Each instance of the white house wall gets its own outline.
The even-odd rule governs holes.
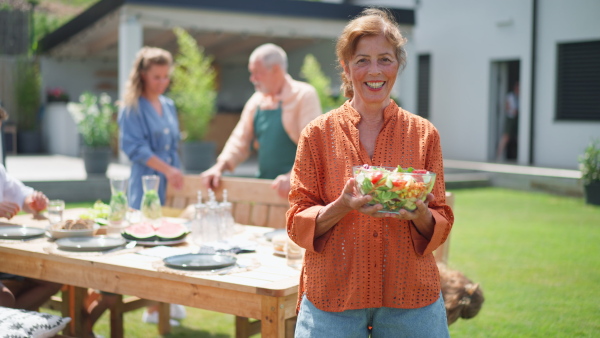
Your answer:
[[[529,56],[531,6],[528,1],[516,0],[495,1],[443,0],[422,0],[416,10],[416,24],[414,31],[417,54],[431,54],[431,65],[430,120],[434,123],[441,133],[444,157],[454,159],[480,161],[487,161],[489,157],[490,94],[489,90],[491,62],[498,61],[519,59],[521,63],[520,73],[521,83],[521,107],[519,140],[528,139],[527,128],[529,87],[526,75],[530,73]],[[519,162],[525,164],[527,157],[526,149],[519,149]]]
[[[106,61],[90,59],[80,60],[67,59],[63,60],[47,57],[41,57],[42,90],[58,87],[63,89],[69,94],[71,101],[78,101],[78,97],[86,90],[98,94],[102,92],[108,93],[113,99],[117,97],[117,65],[116,61]],[[106,86],[108,89],[101,89]]]
[[[600,138],[600,121],[555,121],[555,106],[557,67],[557,47],[559,43],[580,42],[594,40],[600,40],[600,1],[592,0],[565,1],[561,0],[544,0],[539,2],[538,58],[536,86],[535,151],[535,163],[540,166],[576,169],[577,165],[577,157],[593,137]]]

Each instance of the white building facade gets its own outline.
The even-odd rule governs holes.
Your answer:
[[[577,169],[579,155],[593,138],[600,138],[600,19],[600,1],[594,0],[567,1],[561,0],[452,0],[423,0],[409,1],[364,0],[351,2],[362,5],[400,6],[415,9],[415,23],[408,47],[409,63],[401,78],[399,96],[405,108],[421,115],[423,109],[441,133],[445,158],[480,162],[495,161],[498,141],[502,132],[504,98],[514,80],[520,82],[520,106],[518,120],[518,135],[511,162],[523,165],[570,169]],[[584,70],[575,69],[578,63]]]

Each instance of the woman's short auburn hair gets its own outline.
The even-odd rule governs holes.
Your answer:
[[[375,8],[368,8],[364,10],[355,18],[347,24],[337,41],[336,48],[336,52],[338,63],[341,68],[341,81],[342,79],[341,92],[345,97],[352,98],[354,94],[351,81],[345,77],[343,67],[352,57],[356,50],[359,41],[362,37],[371,36],[383,35],[395,49],[396,57],[399,63],[399,70],[403,69],[406,63],[406,53],[405,48],[406,40],[402,35],[396,21],[391,13],[386,10]]]

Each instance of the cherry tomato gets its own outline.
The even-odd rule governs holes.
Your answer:
[[[378,172],[374,172],[371,177],[371,181],[374,185],[375,184],[379,181],[380,181],[383,176],[383,174],[382,173],[377,171]]]

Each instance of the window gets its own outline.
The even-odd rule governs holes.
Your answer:
[[[430,112],[430,62],[431,56],[428,54],[422,54],[418,56],[418,67],[417,90],[417,114],[425,118],[429,118]]]
[[[558,45],[557,60],[557,82],[556,105],[556,119],[561,120],[595,120],[600,121],[600,41],[592,41],[590,42],[566,43]]]

